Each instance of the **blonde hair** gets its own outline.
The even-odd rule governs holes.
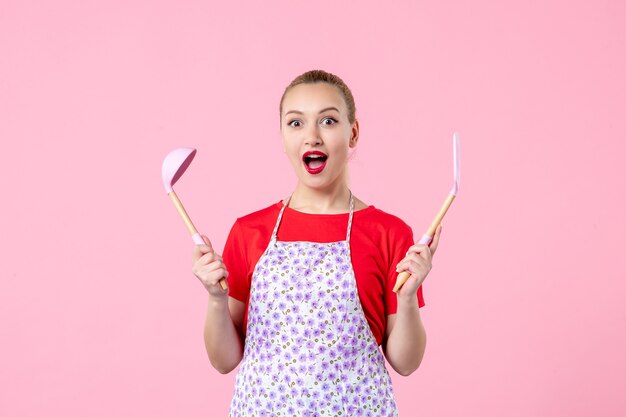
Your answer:
[[[339,89],[347,106],[348,114],[348,119],[350,123],[354,123],[356,110],[353,96],[351,91],[342,79],[336,75],[322,70],[310,70],[296,77],[285,89],[280,101],[279,112],[282,118],[282,111],[283,103],[286,93],[292,88],[300,84],[326,83],[334,86]]]

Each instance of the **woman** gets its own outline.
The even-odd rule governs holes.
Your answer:
[[[298,76],[286,89],[280,102],[280,116],[284,150],[294,168],[298,181],[291,197],[236,220],[226,243],[223,258],[214,252],[205,236],[206,245],[195,248],[193,271],[210,293],[205,329],[205,344],[211,364],[221,373],[228,373],[241,362],[231,406],[230,416],[309,416],[398,415],[390,378],[384,363],[384,356],[397,373],[407,376],[418,368],[425,350],[426,336],[418,308],[424,305],[421,284],[430,270],[432,256],[438,244],[441,228],[437,230],[431,246],[413,245],[412,231],[403,221],[355,198],[348,187],[347,160],[360,139],[353,95],[340,77],[316,69]],[[392,290],[397,274],[408,270],[412,275],[396,295]],[[223,291],[218,281],[227,276],[229,289]]]

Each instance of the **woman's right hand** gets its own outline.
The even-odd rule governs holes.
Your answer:
[[[222,279],[226,279],[228,272],[224,264],[221,256],[214,252],[210,241],[206,236],[202,235],[205,245],[197,245],[193,251],[193,264],[192,271],[202,283],[212,297],[217,298],[227,298],[228,294],[228,289],[224,290],[218,282]]]

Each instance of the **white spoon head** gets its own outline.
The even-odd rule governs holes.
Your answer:
[[[186,170],[192,161],[196,153],[196,148],[181,147],[173,150],[167,154],[163,161],[162,168],[162,174],[163,184],[168,194],[173,191],[172,187],[178,180]]]

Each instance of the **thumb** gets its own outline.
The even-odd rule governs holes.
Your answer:
[[[206,250],[207,251],[203,250],[204,253],[213,252],[213,248],[211,243],[208,237],[204,235],[201,235],[206,246],[207,246]]]
[[[430,246],[431,254],[434,255],[435,251],[436,251],[439,244],[440,237],[442,230],[442,223],[440,223],[437,228],[435,234],[434,238],[432,240],[429,245]]]
[[[194,263],[198,261],[205,254],[213,252],[213,249],[210,241],[206,236],[202,235],[201,234],[202,239],[204,242],[204,244],[195,244],[193,250],[193,258],[192,258]]]
[[[208,237],[204,235],[201,235],[205,243],[209,248],[211,250],[213,250],[212,245]]]

